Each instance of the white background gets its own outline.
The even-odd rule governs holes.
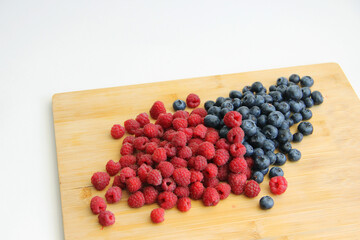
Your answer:
[[[65,0],[59,1],[43,0],[22,1],[10,0],[0,0],[0,152],[1,156],[0,177],[1,194],[0,199],[0,239],[63,239],[63,232],[53,124],[52,119],[51,98],[54,93],[77,90],[108,87],[192,77],[328,62],[338,62],[356,91],[360,94],[360,46],[360,1],[183,1],[123,1]]]

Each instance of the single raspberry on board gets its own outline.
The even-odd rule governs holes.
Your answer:
[[[159,101],[156,101],[153,105],[150,110],[150,115],[153,119],[157,119],[158,117],[161,113],[166,113],[166,110],[163,102]]]
[[[111,129],[111,135],[114,139],[118,139],[122,137],[125,133],[125,128],[119,124],[115,124]]]
[[[129,119],[124,122],[124,124],[126,131],[130,134],[134,134],[136,130],[140,128],[140,124],[135,120],[133,119]]]
[[[235,111],[231,111],[227,113],[226,113],[223,120],[224,120],[225,125],[230,128],[239,127],[242,123],[242,116],[239,112]]]
[[[186,103],[189,108],[195,108],[199,106],[200,104],[200,100],[199,96],[193,93],[192,93],[188,95],[186,99]]]
[[[128,179],[127,178],[126,184],[127,188],[130,193],[133,193],[137,191],[142,187],[142,183],[140,179],[138,178],[140,177],[132,177]]]
[[[186,212],[190,210],[191,208],[191,202],[190,198],[186,197],[183,197],[179,199],[177,203],[177,208],[182,212]]]
[[[160,171],[163,178],[167,178],[171,176],[172,176],[172,175],[174,171],[174,167],[171,163],[166,161],[163,161],[158,164],[157,169]]]
[[[114,162],[113,160],[109,160],[106,165],[106,170],[110,176],[114,176],[115,175],[120,171],[121,167],[120,163],[118,162]]]
[[[105,197],[107,202],[110,203],[115,203],[120,201],[122,196],[122,192],[121,188],[120,188],[116,186],[109,188],[106,192]]]
[[[190,179],[191,175],[190,171],[186,168],[178,168],[174,170],[173,175],[174,180],[178,186],[184,186],[184,187],[189,185],[190,183]]]
[[[134,149],[133,145],[129,143],[124,143],[126,144],[123,144],[120,151],[121,155],[129,155],[133,154],[134,150]]]
[[[229,161],[230,157],[229,152],[227,150],[223,149],[218,149],[215,151],[215,155],[213,161],[217,166],[221,166],[224,165]]]
[[[137,191],[129,196],[128,201],[128,205],[132,208],[138,208],[142,207],[145,203],[145,199],[143,193],[141,191]]]
[[[164,217],[165,211],[163,208],[155,208],[157,209],[153,209],[150,215],[151,221],[154,223],[160,223],[164,221]]]
[[[245,186],[244,193],[247,197],[251,198],[255,197],[259,194],[261,190],[259,185],[256,181],[252,180],[251,180],[247,182]]]
[[[104,199],[98,196],[96,196],[92,198],[90,204],[91,211],[95,214],[99,214],[101,211],[105,211],[107,207],[107,205]]]
[[[285,192],[287,188],[288,184],[286,179],[282,176],[277,176],[272,178],[271,178],[269,182],[270,189],[273,194],[279,195]]]
[[[159,129],[158,128],[155,124],[149,123],[145,125],[143,131],[144,131],[144,135],[149,138],[153,138],[157,137],[159,133]]]
[[[98,216],[99,223],[103,226],[109,226],[115,223],[115,217],[113,213],[109,211],[102,211]]]
[[[152,186],[148,186],[143,189],[144,198],[145,200],[145,204],[152,204],[156,202],[157,200],[157,199],[159,192]]]
[[[167,129],[171,127],[172,126],[173,116],[171,113],[161,113],[158,117],[158,118],[155,123],[156,124],[162,126],[163,129]]]
[[[215,155],[215,149],[213,144],[209,142],[204,142],[200,144],[197,150],[197,154],[203,156],[208,160],[212,159]]]
[[[177,202],[177,197],[173,192],[165,191],[158,195],[158,203],[161,208],[165,209],[169,209],[175,206]]]
[[[220,183],[215,187],[219,194],[220,198],[220,200],[226,199],[229,195],[231,191],[231,188],[229,184],[225,183]]]
[[[141,125],[139,126],[143,127],[147,124],[151,122],[150,121],[148,114],[144,112],[145,113],[142,113],[138,115],[137,114],[136,121]]]
[[[220,196],[218,192],[215,188],[211,187],[209,187],[205,189],[202,197],[203,202],[205,206],[215,206],[219,203],[220,199]]]
[[[190,192],[189,193],[189,189],[188,187],[184,187],[178,186],[180,187],[176,187],[174,191],[174,193],[178,198],[187,197],[188,197]]]
[[[204,189],[205,189],[203,184],[200,182],[194,182],[196,183],[192,183],[189,188],[190,193],[190,197],[195,200],[201,199],[203,195]]]
[[[151,185],[157,186],[161,184],[162,183],[162,179],[161,172],[158,170],[155,169],[150,171],[147,177],[147,183]]]
[[[110,177],[108,173],[106,172],[97,172],[95,173],[94,173],[91,179],[91,181],[95,189],[99,190],[99,191],[104,189],[109,183],[110,181]]]

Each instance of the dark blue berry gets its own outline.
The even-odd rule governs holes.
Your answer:
[[[309,109],[304,109],[300,112],[302,116],[303,121],[304,120],[308,120],[312,118],[312,111]]]
[[[306,98],[310,97],[311,93],[311,89],[308,87],[305,87],[301,88],[301,90],[303,94],[303,95],[302,99],[306,99]]]
[[[279,128],[280,129],[289,129],[290,125],[289,127],[289,122],[290,121],[287,120],[283,121],[283,122]]]
[[[234,109],[234,107],[231,101],[232,100],[227,100],[222,103],[221,108],[225,108],[231,111],[235,110]]]
[[[290,111],[290,107],[288,103],[283,101],[283,102],[278,103],[276,107],[277,110],[284,114],[289,111]]]
[[[218,128],[220,124],[220,120],[217,116],[213,115],[207,115],[204,119],[204,124],[206,127],[217,128]]]
[[[247,119],[249,114],[250,114],[250,112],[249,108],[245,106],[242,106],[237,109],[235,110],[238,112],[242,115],[242,119]]]
[[[277,85],[278,86],[283,85],[287,86],[288,85],[288,81],[287,78],[283,77],[279,77],[281,78],[278,78],[276,83]]]
[[[291,149],[288,154],[288,157],[290,161],[297,161],[301,159],[301,152],[299,150],[295,149]]]
[[[275,149],[275,146],[273,141],[269,139],[265,139],[267,140],[264,140],[263,145],[262,147],[265,152],[271,151],[272,153]]]
[[[285,119],[284,115],[280,112],[279,111],[276,111],[272,112],[268,115],[267,122],[272,125],[276,127],[280,127],[282,123]]]
[[[208,111],[208,115],[211,115],[220,116],[220,114],[221,108],[217,106],[213,106],[211,107],[210,107]]]
[[[225,100],[225,98],[223,97],[218,97],[216,100],[215,104],[213,105],[220,107]]]
[[[257,120],[257,125],[260,127],[264,127],[266,125],[267,121],[267,116],[265,115],[260,115]]]
[[[231,111],[227,108],[222,108],[220,111],[220,118],[223,118],[226,114],[227,113]]]
[[[263,104],[262,104],[260,108],[261,108],[262,113],[266,115],[269,115],[271,112],[276,111],[275,107],[270,103],[265,103]]]
[[[286,158],[285,154],[281,153],[277,153],[275,154],[276,156],[276,160],[274,165],[276,165],[280,166],[285,164],[286,162]]]
[[[298,126],[298,131],[301,133],[305,136],[310,135],[313,133],[313,127],[311,123],[309,122],[301,122]]]
[[[173,102],[173,108],[175,111],[180,110],[184,110],[186,107],[186,103],[182,100],[178,100],[180,99],[176,100]]]
[[[302,87],[309,87],[313,86],[314,82],[314,80],[309,76],[305,76],[300,79],[300,83]]]
[[[292,146],[290,142],[287,142],[283,144],[280,144],[279,149],[281,152],[285,153],[289,153],[292,148]]]
[[[215,102],[210,100],[208,101],[206,101],[204,105],[205,110],[208,111],[210,107],[211,108],[213,105],[214,107]]]
[[[250,139],[250,143],[253,147],[258,148],[264,147],[263,146],[264,142],[266,139],[265,135],[264,135],[261,133],[253,135]]]
[[[305,106],[308,108],[312,107],[314,105],[314,101],[309,97],[307,98],[305,98],[304,101]]]
[[[247,92],[251,91],[251,86],[244,86],[242,90],[243,95],[246,91]]]
[[[246,119],[242,121],[242,123],[241,127],[243,130],[245,134],[245,135],[250,137],[256,134],[257,127],[254,121]]]
[[[286,95],[287,99],[300,100],[303,96],[303,94],[299,86],[297,85],[294,85],[287,87],[286,91]]]
[[[274,202],[272,198],[269,196],[265,196],[261,198],[259,202],[260,206],[261,209],[266,210],[270,209],[274,206]]]
[[[254,92],[258,93],[259,92],[264,88],[262,83],[260,82],[254,82],[251,87],[251,91]]]
[[[283,170],[279,167],[272,167],[269,172],[269,178],[270,178],[278,176],[284,176],[284,174]]]
[[[315,105],[319,105],[319,104],[323,103],[323,98],[322,94],[318,91],[315,91],[311,93],[311,97]]]
[[[232,90],[231,92],[230,90],[229,97],[234,99],[235,98],[239,98],[239,100],[242,96],[242,93],[241,92],[236,90]]]
[[[272,84],[269,88],[270,93],[272,91],[276,91],[277,87],[278,86],[273,85]]]
[[[227,138],[227,135],[230,130],[227,126],[223,126],[220,130],[219,132],[219,136],[222,138]]]
[[[272,97],[272,98],[274,102],[279,102],[283,100],[283,99],[282,95],[280,91],[273,91],[268,94]]]
[[[261,170],[258,170],[265,176],[269,171],[269,167],[266,168]]]
[[[261,113],[261,111],[259,107],[257,106],[253,106],[250,110],[250,114],[254,115],[255,117],[259,117]]]
[[[266,137],[266,138],[271,139],[276,139],[276,138],[278,135],[278,129],[272,125],[266,125],[262,130],[262,131]]]
[[[250,108],[253,106],[254,106],[255,102],[255,96],[250,94],[246,94],[242,99],[242,105],[246,106]]]
[[[290,117],[291,115],[291,112],[289,111],[285,113],[284,116],[287,121]]]
[[[240,107],[241,105],[241,100],[238,98],[234,98],[232,102],[234,109],[236,109]]]
[[[289,101],[290,111],[296,113],[297,113],[301,111],[302,110],[301,103],[299,102],[293,101],[295,100],[291,100]]]
[[[256,125],[257,123],[257,119],[254,115],[250,114],[248,116],[248,120],[252,120]]]
[[[303,134],[299,132],[297,134],[296,132],[293,136],[293,142],[301,142],[303,138]]]
[[[295,124],[303,120],[303,118],[301,113],[294,113],[291,117],[291,118]]]
[[[262,156],[265,154],[263,150],[260,148],[255,148],[253,152],[253,156],[254,158]]]
[[[273,140],[275,148],[278,148],[279,144],[279,142],[275,139]]]
[[[264,102],[265,104],[265,98],[262,96],[258,94],[258,95],[255,96],[255,100],[254,105],[257,106],[261,106]]]
[[[246,153],[245,156],[249,156],[253,155],[254,150],[252,146],[247,142],[244,142],[243,145],[244,145],[246,149]]]
[[[300,81],[300,76],[296,74],[292,74],[289,78],[289,81],[293,83],[298,84]]]
[[[254,165],[256,169],[263,170],[269,167],[270,163],[270,159],[265,155],[261,155],[263,156],[259,156],[255,157],[254,161]]]
[[[289,141],[291,141],[292,137],[292,136],[291,132],[287,129],[280,129],[278,132],[277,139],[279,142],[280,143],[285,143]]]
[[[263,96],[265,101],[265,103],[272,103],[273,101],[272,97],[269,95],[267,94]]]
[[[270,163],[270,165],[273,165],[276,161],[276,154],[272,151],[267,151],[265,155],[269,157]]]
[[[277,91],[281,93],[282,97],[285,98],[286,97],[286,93],[287,87],[286,85],[281,85],[277,87]]]
[[[256,181],[256,182],[260,184],[261,183],[262,183],[264,179],[264,175],[259,171],[255,171],[252,176],[252,179]]]

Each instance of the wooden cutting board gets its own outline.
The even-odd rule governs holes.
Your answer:
[[[321,64],[233,74],[221,75],[155,83],[55,94],[53,98],[53,109],[64,228],[65,239],[222,239],[357,239],[360,233],[360,129],[359,125],[360,111],[359,100],[338,64],[331,63]],[[241,196],[231,195],[215,207],[204,207],[200,201],[192,201],[192,209],[186,213],[179,212],[176,208],[166,211],[165,222],[157,225],[151,223],[149,214],[157,205],[145,206],[139,209],[130,209],[127,204],[128,195],[125,193],[119,204],[108,204],[108,208],[116,215],[116,222],[113,226],[102,229],[98,222],[97,217],[90,212],[89,203],[92,197],[96,195],[104,196],[106,190],[98,192],[91,185],[90,178],[95,171],[105,171],[105,164],[110,159],[117,160],[121,157],[119,151],[122,141],[111,139],[110,130],[112,125],[134,117],[139,113],[148,111],[154,101],[159,100],[164,102],[168,111],[172,111],[172,102],[177,99],[185,99],[190,92],[197,93],[204,101],[227,95],[230,90],[241,89],[255,81],[262,81],[267,88],[281,76],[288,76],[293,73],[304,75],[310,75],[316,80],[312,90],[321,90],[325,100],[323,104],[312,108],[314,133],[292,146],[302,151],[302,159],[295,163],[289,162],[283,167],[289,186],[287,192],[280,196],[273,196],[276,205],[269,212],[259,209],[258,202],[261,197],[270,194],[267,177],[261,185],[262,190],[258,197],[251,199]],[[293,134],[296,127],[292,127]]]

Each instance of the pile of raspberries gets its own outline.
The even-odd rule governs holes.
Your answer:
[[[108,161],[106,165],[106,172],[95,172],[91,179],[93,186],[100,191],[106,188],[110,183],[110,177],[113,176],[112,186],[106,191],[105,200],[98,196],[93,197],[90,204],[90,208],[94,214],[98,214],[99,223],[103,226],[110,226],[116,221],[113,213],[106,210],[107,203],[112,204],[119,202],[122,197],[122,191],[127,190],[130,194],[127,204],[132,208],[139,208],[146,204],[158,203],[159,207],[152,210],[150,217],[153,223],[159,223],[164,221],[165,210],[176,207],[183,212],[189,211],[191,207],[191,199],[201,200],[205,206],[216,206],[220,200],[226,199],[231,192],[237,195],[243,194],[250,198],[256,197],[260,191],[260,186],[256,181],[250,180],[254,160],[250,157],[244,157],[246,149],[242,143],[244,136],[244,132],[240,126],[242,122],[242,116],[239,112],[231,111],[224,116],[224,123],[230,129],[225,138],[220,138],[218,130],[204,126],[204,119],[208,112],[202,108],[198,108],[201,99],[195,94],[190,94],[186,100],[188,107],[195,108],[190,113],[181,109],[173,113],[166,112],[163,102],[157,100],[150,109],[150,115],[156,122],[151,124],[148,113],[141,113],[134,119],[125,120],[124,125],[115,124],[111,130],[111,134],[114,139],[121,139],[126,132],[131,135],[125,137],[120,151],[122,156],[118,162]],[[271,192],[275,194],[282,194],[287,189],[287,182],[283,176],[272,177],[269,184]]]

